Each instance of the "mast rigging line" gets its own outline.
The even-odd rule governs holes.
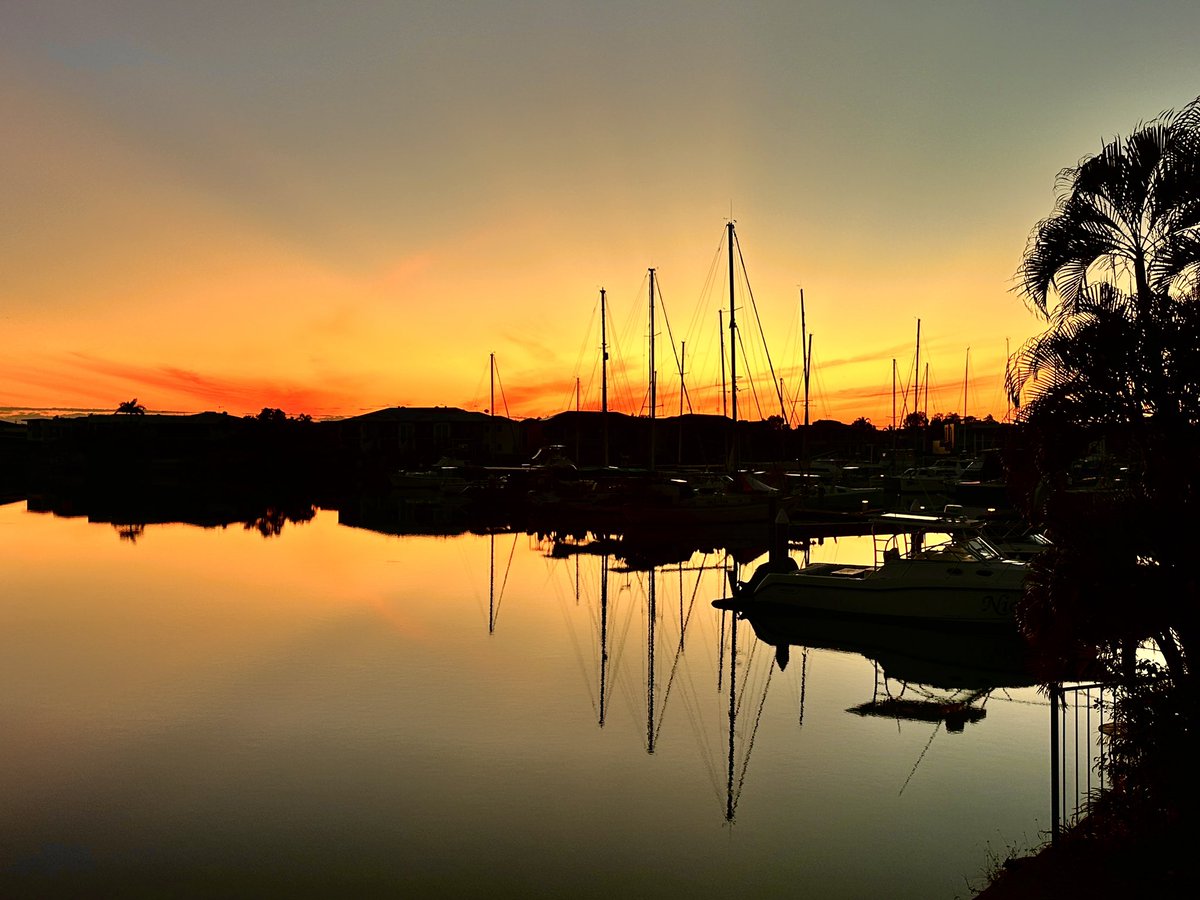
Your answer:
[[[675,372],[679,372],[683,366],[679,353],[679,347],[674,338],[661,285],[661,279],[656,278],[655,283],[657,287],[658,305],[661,310],[675,362]],[[690,413],[692,409],[691,400],[684,383],[683,392]]]
[[[776,376],[757,307],[742,253],[739,238],[734,230],[733,238],[746,285],[746,289],[759,331],[772,380],[775,386],[780,408],[781,415],[786,419],[786,408],[781,391],[778,387],[778,380]],[[760,409],[760,418],[763,416]]]
[[[748,674],[753,665],[757,650],[761,643],[757,641],[751,646],[749,651],[745,652],[745,670]],[[736,708],[736,713],[740,715],[745,696],[749,683],[749,678],[747,677],[742,685],[741,690],[737,697]]]
[[[621,348],[621,337],[623,333],[627,340],[638,328],[640,305],[632,305],[623,331],[618,330],[613,319],[611,291],[607,303],[609,348],[610,412],[615,412],[613,401],[615,392],[613,382],[618,379],[623,383],[625,408],[631,415],[635,409],[634,400],[635,394],[630,382],[629,367],[625,361],[626,355]],[[615,364],[619,359],[621,364]]]
[[[724,348],[709,338],[714,295],[718,281],[718,271],[724,272],[722,251],[725,246],[724,229],[712,258],[685,334],[686,341],[692,349],[689,355],[690,370],[695,373],[708,372],[710,367],[725,365]],[[720,414],[722,406],[722,383],[717,374],[703,377],[699,390],[694,383],[691,389],[686,391],[690,410],[712,408]],[[724,300],[717,303],[718,310],[724,308]],[[693,403],[693,393],[696,397]]]
[[[593,682],[584,659],[584,654],[570,615],[568,605],[561,602],[567,594],[561,591],[555,591],[559,600],[558,608],[575,653],[576,662],[582,675],[587,688],[594,712],[600,716],[599,698],[593,689]],[[600,630],[594,616],[591,597],[589,597],[586,608],[593,624],[597,625],[593,633],[598,635]],[[578,595],[576,595],[576,605],[578,605]]]
[[[486,393],[483,386],[491,373],[492,362],[489,357],[488,363],[483,372],[482,372],[472,395],[471,408],[476,409],[489,402],[486,399]],[[490,413],[494,412],[489,407],[488,412]],[[478,398],[485,397],[482,401]]]
[[[501,398],[503,402],[505,411],[505,417],[511,420],[512,417],[509,411],[500,376],[498,366],[493,353],[491,361],[491,365],[495,373],[497,385],[500,387]],[[495,415],[495,410],[492,410],[492,414]]]
[[[667,684],[663,694],[659,720],[655,727],[654,735],[657,743],[662,726],[665,721],[667,704],[675,679],[684,650],[684,636],[694,608],[699,593],[700,581],[702,577],[702,569],[697,575],[686,612],[680,623],[680,640],[673,661]]]
[[[621,668],[621,661],[627,648],[628,637],[635,619],[640,620],[638,613],[639,603],[629,602],[625,611],[625,627],[617,639],[619,643],[618,652],[609,655],[609,669],[611,680],[610,696],[617,694],[616,687],[621,686],[620,695],[624,701],[630,719],[636,721],[645,719],[644,712],[640,711],[645,701],[645,694],[641,690],[635,695],[630,678],[618,678]],[[633,592],[633,580],[628,577],[630,573],[626,573],[626,581],[618,586],[616,594],[628,593],[632,598]],[[644,684],[646,674],[643,669],[641,678]]]
[[[574,378],[580,378],[583,370],[584,359],[589,357],[593,360],[586,383],[587,393],[590,399],[596,371],[599,361],[595,354],[589,352],[589,346],[593,337],[594,323],[598,316],[600,301],[598,296],[588,321],[588,325],[578,352],[573,374]],[[572,387],[561,406],[562,412],[570,409],[571,398],[576,394],[576,389]]]
[[[746,374],[745,379],[749,384],[750,393],[755,402],[757,412],[760,420],[764,419],[762,408],[755,382],[753,378]],[[737,332],[737,338],[743,354],[743,358],[748,358],[742,332],[739,328]],[[734,385],[735,390],[737,385]]]
[[[773,658],[767,675],[752,728],[746,743],[746,747],[741,768],[738,777],[736,789],[730,805],[731,812],[735,812],[740,799],[754,744],[764,711],[767,695],[775,668],[775,663]]]
[[[500,609],[504,596],[508,578],[510,573],[517,543],[518,534],[514,532],[514,539],[510,551],[499,593],[496,600],[491,622],[490,624],[493,631],[499,617]]]

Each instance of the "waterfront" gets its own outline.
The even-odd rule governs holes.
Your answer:
[[[257,527],[165,524],[136,529],[26,512],[24,502],[0,506],[0,665],[3,671],[0,884],[12,889],[243,896],[434,891],[455,896],[609,896],[621,892],[698,896],[969,897],[993,862],[1043,841],[1050,820],[1045,702],[1032,687],[997,688],[985,701],[986,716],[954,732],[938,723],[848,714],[886,685],[873,662],[856,653],[793,647],[786,669],[743,621],[738,627],[734,741],[729,740],[732,620],[710,604],[723,593],[727,558],[710,552],[655,571],[609,571],[601,555],[560,553],[529,534],[398,536],[345,526],[331,509],[264,539]],[[814,547],[814,558],[862,560],[864,539],[842,538]]]

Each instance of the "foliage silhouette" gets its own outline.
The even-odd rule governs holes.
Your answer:
[[[1122,682],[1122,700],[1128,708],[1144,701],[1152,678],[1156,697],[1169,685],[1175,722],[1169,741],[1143,736],[1141,751],[1178,755],[1181,739],[1190,753],[1196,749],[1197,686],[1190,660],[1200,653],[1200,588],[1195,577],[1189,527],[1200,512],[1200,349],[1200,101],[1199,97],[1178,113],[1165,113],[1059,175],[1056,210],[1034,228],[1016,278],[1028,305],[1049,325],[1010,359],[1007,387],[1023,427],[1026,454],[1010,454],[1010,481],[1031,521],[1046,528],[1055,545],[1032,566],[1020,612],[1022,626],[1049,665],[1047,678],[1069,679],[1084,661],[1098,656]],[[1195,772],[1147,760],[1143,754],[1137,767],[1153,784],[1153,795],[1195,798]],[[1071,483],[1072,465],[1099,447],[1120,462],[1107,478],[1083,490]],[[1160,653],[1161,666],[1132,667],[1132,647],[1149,643]]]

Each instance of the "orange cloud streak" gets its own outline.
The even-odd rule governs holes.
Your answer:
[[[39,395],[85,397],[102,409],[134,396],[150,408],[183,411],[224,410],[240,414],[254,413],[264,407],[280,408],[292,414],[339,415],[357,411],[365,385],[356,379],[342,379],[335,385],[320,387],[282,379],[218,376],[167,365],[142,365],[119,362],[76,352],[60,361],[59,366],[35,372],[25,369],[9,369],[2,374],[6,381],[22,383],[34,387]]]

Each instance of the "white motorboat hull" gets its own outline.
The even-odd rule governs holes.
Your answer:
[[[767,572],[739,586],[738,596],[743,602],[774,604],[846,615],[908,620],[927,620],[960,624],[1012,624],[1016,604],[1022,594],[1025,568],[1008,560],[986,563],[933,560],[901,560],[890,562],[877,569],[826,563],[814,564],[803,569],[781,572]]]

